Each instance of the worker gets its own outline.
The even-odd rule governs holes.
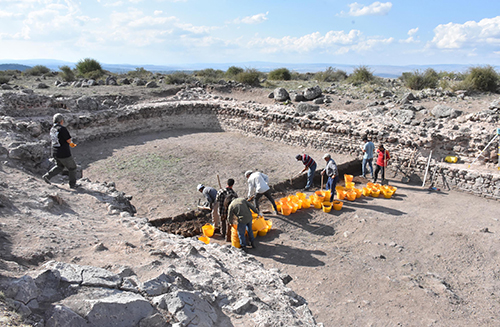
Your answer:
[[[78,188],[80,185],[76,183],[77,166],[71,152],[70,148],[76,147],[76,144],[72,142],[72,139],[70,133],[64,125],[64,119],[62,114],[58,113],[53,116],[53,125],[50,131],[50,136],[52,147],[52,155],[56,162],[56,165],[48,172],[42,176],[43,180],[48,184],[51,184],[50,179],[60,173],[66,168],[68,170],[69,180],[69,186],[72,190]]]
[[[273,207],[275,214],[278,214],[277,206],[271,194],[270,188],[268,184],[269,180],[268,176],[260,172],[254,172],[249,170],[245,172],[245,177],[247,178],[248,186],[248,200],[254,199],[255,207],[259,210],[259,200],[263,195],[267,197],[271,203]]]
[[[378,175],[381,170],[382,173],[382,184],[386,183],[385,176],[385,171],[388,164],[388,159],[389,161],[390,157],[389,151],[384,148],[383,144],[380,144],[376,152],[377,152],[378,155],[376,165],[374,179],[374,183],[376,183],[378,178]]]
[[[228,219],[232,222],[235,216],[238,224],[237,227],[238,235],[241,247],[244,251],[247,247],[247,244],[245,234],[247,231],[249,238],[249,244],[252,248],[256,248],[252,227],[252,219],[253,219],[251,210],[257,213],[261,216],[263,216],[258,209],[244,198],[235,198],[231,195],[227,198],[228,202],[231,198],[233,198],[228,207]]]
[[[204,207],[211,209],[212,220],[214,224],[214,231],[219,222],[218,205],[216,201],[217,192],[215,188],[209,187],[205,187],[202,183],[197,186],[198,191],[203,194],[207,201],[205,202]]]
[[[338,183],[339,175],[337,166],[335,162],[331,157],[331,155],[327,153],[323,157],[323,158],[326,162],[326,166],[324,169],[320,174],[328,176],[328,180],[326,184],[326,189],[329,189],[331,194],[330,198],[330,202],[333,202],[335,191],[336,184]]]
[[[230,195],[236,198],[238,197],[237,193],[233,190],[233,186],[235,182],[231,177],[227,182],[227,185],[225,189],[221,189],[217,192],[216,201],[218,208],[218,213],[220,220],[220,225],[221,223],[220,229],[222,237],[226,238],[226,242],[231,240],[231,227],[228,219],[227,218],[227,208],[229,207],[224,205],[226,198]]]
[[[362,166],[362,175],[365,179],[366,177],[366,166],[368,165],[370,169],[371,176],[373,179],[374,175],[373,164],[372,165],[373,160],[373,156],[375,149],[373,142],[369,141],[366,135],[363,139],[364,144],[362,149],[363,153]]]
[[[296,157],[297,162],[298,161],[302,161],[303,165],[304,163],[304,168],[301,170],[299,174],[301,174],[307,170],[307,182],[304,191],[307,191],[313,184],[314,173],[315,173],[317,166],[316,162],[310,156],[306,154],[302,155],[298,154]]]

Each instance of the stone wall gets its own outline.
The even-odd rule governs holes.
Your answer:
[[[96,100],[97,106],[90,109],[82,105],[89,103],[90,99],[66,100],[69,110],[61,110],[64,106],[61,101],[52,101],[47,97],[37,100],[30,95],[30,103],[39,103],[38,113],[45,114],[59,109],[66,116],[66,123],[77,143],[93,140],[127,135],[179,129],[214,131],[233,131],[291,145],[325,150],[332,153],[346,154],[361,158],[362,136],[367,135],[376,143],[384,143],[391,153],[393,171],[397,166],[423,180],[430,151],[434,152],[429,170],[428,181],[434,170],[443,171],[446,180],[453,188],[493,198],[500,198],[500,173],[491,167],[484,172],[466,168],[458,168],[442,162],[445,155],[455,155],[463,159],[465,163],[471,162],[491,139],[491,134],[483,127],[476,129],[472,123],[481,115],[473,115],[444,120],[436,119],[432,124],[424,121],[420,124],[404,125],[380,115],[373,108],[358,112],[332,111],[320,110],[309,112],[296,112],[294,107],[279,105],[266,107],[260,104],[208,99],[185,101],[160,100],[126,105],[128,99],[115,99],[123,104],[110,103],[110,107]],[[43,155],[34,150],[41,144],[47,148],[48,136],[43,134],[39,135],[24,136],[24,142],[3,144],[12,158],[25,160],[31,156],[35,162]],[[3,129],[20,131],[19,125],[28,124],[22,118],[29,115],[23,112],[14,120],[9,116],[0,123]],[[30,119],[30,124],[39,124],[39,128],[30,128],[38,131],[47,130],[50,125],[50,116],[37,122]],[[410,169],[406,168],[414,150],[418,150]],[[491,166],[495,158],[489,158]],[[45,107],[57,106],[49,110]],[[41,137],[41,141],[32,138]],[[493,131],[494,121],[490,126]]]

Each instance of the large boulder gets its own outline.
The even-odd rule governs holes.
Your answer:
[[[312,100],[321,96],[322,92],[321,88],[318,86],[313,86],[315,87],[306,88],[304,91],[303,95],[306,100]]]
[[[431,111],[431,113],[434,117],[439,118],[454,118],[459,117],[462,113],[463,112],[444,105],[436,105]]]
[[[87,111],[94,111],[99,109],[99,103],[92,97],[87,96],[83,96],[77,99],[77,106],[80,110]]]
[[[280,88],[276,88],[273,93],[274,95],[274,99],[277,101],[282,102],[290,99],[289,93],[287,92],[285,88],[279,87]]]

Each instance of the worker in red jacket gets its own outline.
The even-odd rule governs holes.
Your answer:
[[[385,181],[385,172],[390,156],[389,151],[384,148],[383,144],[380,144],[376,152],[378,155],[376,163],[376,166],[374,174],[374,183],[378,182],[377,181],[379,172],[382,171],[382,183],[386,182]]]

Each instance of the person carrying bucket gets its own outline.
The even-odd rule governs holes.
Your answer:
[[[306,154],[302,155],[299,154],[295,157],[297,161],[302,161],[305,167],[300,171],[298,175],[299,175],[306,171],[307,169],[307,182],[304,191],[307,191],[313,184],[313,179],[317,166],[316,162],[310,156]]]
[[[326,162],[327,163],[325,169],[320,174],[328,176],[328,180],[326,185],[326,189],[331,191],[330,192],[330,202],[333,202],[335,191],[336,184],[337,184],[339,179],[339,175],[337,166],[335,162],[331,157],[331,155],[327,153],[323,157],[323,158]]]
[[[262,216],[261,212],[253,205],[244,198],[236,198],[231,201],[228,207],[228,220],[231,221],[233,220],[233,216],[236,217],[238,225],[237,226],[237,230],[240,243],[242,249],[245,250],[247,249],[247,243],[246,239],[245,232],[247,232],[249,237],[249,244],[252,248],[256,248],[252,227],[252,219],[253,219],[251,210],[259,214],[259,216]],[[235,197],[230,194],[226,200],[228,202]]]
[[[390,156],[389,151],[384,148],[383,144],[380,144],[376,152],[377,152],[378,156],[376,164],[374,179],[374,183],[376,183],[378,178],[378,175],[381,170],[382,173],[382,184],[386,183],[385,176],[385,172]]]

